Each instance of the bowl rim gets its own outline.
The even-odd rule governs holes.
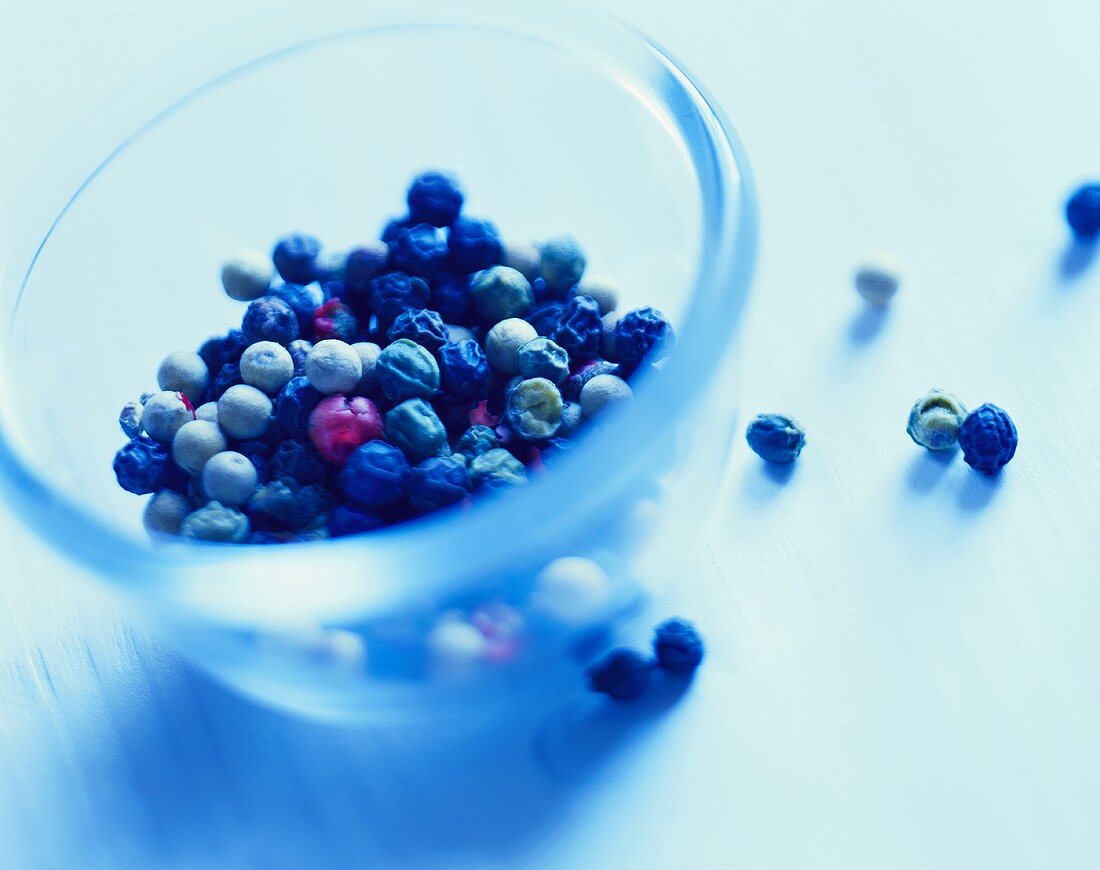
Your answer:
[[[173,112],[246,71],[318,44],[398,27],[488,29],[568,49],[656,99],[684,147],[699,186],[702,236],[695,278],[678,331],[677,349],[644,382],[633,405],[585,437],[585,447],[561,459],[554,471],[505,496],[476,499],[458,523],[450,510],[364,535],[272,547],[144,541],[111,524],[58,489],[40,472],[3,400],[9,380],[0,377],[0,486],[18,515],[47,542],[91,571],[179,616],[181,606],[212,620],[240,625],[271,624],[289,614],[328,622],[399,607],[410,600],[459,588],[505,564],[541,559],[520,534],[529,514],[544,518],[544,537],[565,533],[608,510],[643,465],[659,461],[660,436],[700,398],[736,337],[755,264],[758,220],[755,189],[743,146],[728,119],[708,92],[671,55],[635,28],[597,9],[563,0],[554,3],[475,0],[458,9],[440,0],[380,9],[346,0],[326,5],[321,12],[305,0],[292,0],[274,9],[248,15],[199,38],[120,89],[73,128],[25,179],[3,209],[12,241],[0,264],[0,301],[12,293],[12,325],[18,320],[18,304],[54,228],[97,174],[142,135]],[[602,485],[587,492],[586,510],[547,510],[598,477]],[[220,599],[193,579],[213,572],[235,592]],[[18,227],[14,216],[27,214],[30,203],[49,203],[46,220]],[[411,574],[427,580],[412,590],[395,578]],[[613,448],[617,459],[609,468],[601,444]],[[302,582],[317,575],[319,564],[325,567],[325,582]],[[460,565],[447,557],[464,549],[468,551]]]

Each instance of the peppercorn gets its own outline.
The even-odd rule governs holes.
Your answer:
[[[633,399],[633,392],[629,384],[614,375],[605,374],[594,376],[586,382],[580,393],[579,402],[584,416],[591,419],[610,409],[629,405]]]
[[[240,373],[239,362],[228,362],[223,365],[209,390],[210,400],[217,401],[231,387],[243,383]]]
[[[575,436],[583,421],[583,412],[579,402],[563,401],[563,405],[557,438],[551,440],[571,445],[571,441],[566,440]]]
[[[383,274],[372,279],[370,283],[370,308],[378,319],[380,328],[387,328],[402,311],[410,309],[420,309],[426,306],[430,295],[429,286],[423,279],[411,276],[403,272],[396,271]]]
[[[177,432],[172,441],[171,450],[172,458],[178,466],[192,476],[199,476],[206,462],[213,456],[227,448],[227,444],[218,424],[205,421],[194,420],[184,424]],[[241,387],[238,389],[253,390],[249,387]],[[266,400],[262,393],[255,392]]]
[[[350,307],[342,302],[338,296],[334,296],[326,301],[314,311],[313,332],[316,340],[336,339],[349,343],[353,340],[359,328],[358,320]]]
[[[274,270],[271,260],[260,251],[244,249],[237,252],[223,263],[220,275],[223,288],[229,297],[238,301],[251,301],[266,294],[274,277]]]
[[[198,351],[199,355],[206,364],[211,380],[215,379],[223,366],[227,363],[238,361],[245,347],[242,331],[238,329],[233,329],[223,336],[214,336],[205,341]]]
[[[257,388],[243,384],[230,387],[218,401],[218,425],[231,437],[239,439],[247,439],[259,437],[266,432],[270,423],[273,407],[270,398]]]
[[[121,429],[128,438],[136,437],[142,430],[142,417],[145,405],[141,402],[132,400],[124,404],[120,412],[118,420]]]
[[[309,383],[305,376],[294,376],[284,387],[276,399],[274,405],[275,417],[280,426],[292,436],[302,436],[307,433],[310,414],[324,396]]]
[[[367,442],[383,437],[383,420],[377,408],[371,400],[364,397],[347,398],[341,395],[335,395],[322,400],[314,409],[309,418],[309,433],[310,439],[321,455],[333,463],[343,463],[358,448]]]
[[[589,688],[593,691],[607,695],[616,701],[629,701],[641,696],[649,685],[654,667],[654,662],[631,650],[625,649],[618,649],[612,651],[600,661],[588,669]]]
[[[558,431],[562,408],[562,398],[557,388],[550,380],[539,377],[522,380],[508,392],[506,406],[506,418],[509,425],[515,433],[525,440],[533,441],[542,440],[553,436]]]
[[[243,318],[241,331],[246,345],[250,345],[260,341],[273,341],[284,346],[300,336],[298,320],[291,308],[281,299],[268,295],[250,303]]]
[[[244,383],[257,388],[268,394],[278,393],[293,376],[294,362],[288,349],[279,344],[269,341],[262,341],[249,346],[243,353],[239,364],[241,377]]]
[[[303,485],[323,483],[328,477],[328,468],[312,447],[301,441],[294,439],[287,439],[279,443],[270,458],[270,473],[272,479],[290,478]]]
[[[433,226],[423,223],[401,230],[389,242],[389,263],[391,268],[431,281],[443,272],[448,264],[448,252],[447,243],[440,231]]]
[[[440,314],[446,324],[462,324],[472,322],[474,316],[470,291],[471,280],[469,275],[444,274],[438,277],[431,291],[431,307]]]
[[[375,374],[383,393],[392,401],[397,402],[410,398],[431,398],[438,391],[440,383],[440,373],[438,364],[430,352],[409,339],[401,338],[383,349],[375,366]]]
[[[620,294],[618,284],[606,276],[591,276],[575,287],[574,295],[591,297],[597,304],[601,316],[607,315],[617,307]]]
[[[318,300],[311,287],[290,283],[283,283],[273,286],[270,290],[268,296],[284,302],[294,314],[298,328],[298,335],[304,338],[312,338],[314,326],[314,316]]]
[[[163,444],[170,445],[177,431],[186,423],[195,418],[195,414],[190,403],[182,393],[174,391],[161,391],[150,397],[142,407],[140,420],[141,426],[150,437]]]
[[[516,358],[518,372],[525,378],[545,378],[555,384],[561,384],[569,373],[569,357],[566,351],[549,338],[538,337],[521,346],[517,351]]]
[[[911,438],[919,445],[933,451],[951,450],[956,447],[958,430],[968,411],[952,393],[937,389],[933,389],[913,405],[908,418],[907,431]]]
[[[409,309],[398,315],[387,331],[387,338],[392,342],[402,338],[408,339],[433,352],[437,351],[447,340],[447,333],[442,319],[437,312],[425,309]]]
[[[602,322],[597,303],[591,298],[584,296],[575,296],[567,302],[561,310],[558,320],[548,332],[548,337],[567,351],[571,359],[575,361],[590,360],[599,354],[602,335]]]
[[[658,665],[666,671],[682,674],[690,673],[697,669],[704,656],[704,648],[703,641],[694,627],[690,622],[679,618],[672,618],[658,625],[655,631],[654,648]]]
[[[512,375],[518,373],[518,350],[538,336],[535,330],[527,321],[517,318],[508,318],[496,323],[485,337],[485,353],[490,365],[499,372]]]
[[[589,559],[571,556],[556,559],[547,564],[536,576],[530,602],[532,609],[557,621],[578,625],[593,621],[606,610],[612,598],[613,590],[611,579],[600,565]]]
[[[534,298],[530,283],[517,271],[504,266],[495,266],[475,274],[471,282],[470,293],[474,307],[480,317],[490,326],[502,320],[521,316],[531,308]]]
[[[392,503],[403,496],[411,473],[408,462],[400,449],[381,440],[375,440],[362,445],[349,456],[340,476],[342,487],[350,500],[361,507],[368,508],[381,507]]]
[[[477,424],[468,428],[455,442],[454,449],[456,453],[464,456],[467,460],[471,460],[485,452],[500,447],[500,440],[493,429],[484,425]]]
[[[224,506],[216,501],[212,501],[188,515],[183,521],[180,527],[180,533],[183,537],[200,540],[228,543],[242,543],[250,532],[248,518],[240,512],[230,507]]]
[[[579,282],[586,266],[585,256],[575,239],[569,236],[562,236],[545,241],[540,247],[540,273],[549,288],[557,290],[567,290]]]
[[[371,342],[358,342],[350,346],[359,355],[362,369],[362,376],[354,391],[360,394],[368,394],[374,392],[378,386],[375,368],[382,349],[379,345]]]
[[[447,445],[446,431],[442,423],[430,405],[422,399],[414,398],[402,402],[389,411],[385,416],[385,436],[388,441],[402,449],[413,462],[418,461],[440,454]]]
[[[632,369],[637,367],[646,359],[653,362],[672,348],[675,338],[671,325],[658,310],[651,307],[647,307],[627,312],[616,324],[614,341],[617,360],[624,365]]]
[[[194,412],[194,419],[203,420],[217,423],[217,402],[211,401],[197,407]]]
[[[248,516],[255,529],[273,531],[299,531],[323,521],[323,515],[332,504],[332,497],[326,488],[320,485],[301,486],[293,479],[283,479],[258,486],[248,504]]]
[[[525,467],[509,451],[502,448],[495,448],[486,451],[472,458],[468,469],[469,479],[474,489],[485,487],[510,486],[525,482],[527,478]]]
[[[1100,181],[1081,185],[1067,201],[1065,209],[1066,219],[1075,237],[1084,242],[1092,241],[1100,237]]]
[[[365,294],[369,287],[369,282],[386,268],[389,253],[388,248],[383,242],[372,242],[352,249],[348,252],[345,263],[344,280],[353,293]]]
[[[315,280],[315,262],[321,251],[321,243],[313,237],[302,233],[292,233],[280,238],[275,245],[272,256],[272,260],[281,277],[288,283],[305,285]]]
[[[575,370],[565,381],[562,386],[562,393],[564,398],[570,401],[577,402],[585,385],[592,379],[600,375],[617,375],[620,371],[618,365],[602,360],[597,360],[586,363]]]
[[[1012,459],[1017,449],[1018,435],[1015,425],[1006,412],[997,406],[987,403],[967,414],[958,431],[958,442],[963,451],[963,457],[967,464],[986,475],[994,475]]]
[[[448,397],[468,407],[470,403],[477,402],[485,396],[489,381],[489,364],[484,352],[476,340],[467,339],[462,341],[445,343],[438,350],[438,357],[442,389]]]
[[[386,245],[394,239],[397,234],[415,224],[407,217],[394,217],[387,221],[380,233],[379,239]],[[388,247],[387,249],[387,262],[388,260]]]
[[[335,538],[372,531],[383,526],[384,522],[381,517],[374,513],[346,505],[339,505],[331,511],[328,518],[327,529],[330,537]]]
[[[798,422],[789,416],[778,414],[763,414],[757,416],[749,425],[746,436],[750,448],[766,461],[778,464],[788,464],[793,462],[799,455],[805,444],[805,432]]]
[[[466,468],[449,456],[435,456],[424,460],[412,468],[411,475],[408,485],[408,499],[413,508],[422,512],[427,512],[451,505],[465,499],[468,494],[468,480]]]
[[[246,457],[257,471],[257,482],[267,482],[270,478],[270,460],[272,452],[272,445],[262,440],[254,439],[237,442],[234,446],[235,451]]]
[[[429,171],[418,175],[409,186],[406,199],[409,211],[409,220],[414,223],[426,223],[436,227],[450,226],[458,217],[465,199],[456,179],[448,173],[437,171]]]
[[[362,376],[362,364],[359,354],[346,342],[334,339],[326,339],[315,344],[307,357],[305,364],[305,373],[312,386],[322,393],[327,394],[346,393],[354,390]]]
[[[155,492],[164,486],[170,474],[170,457],[166,448],[150,437],[140,435],[132,439],[117,452],[112,466],[119,486],[129,492],[140,495]]]
[[[541,267],[541,255],[537,246],[533,243],[511,239],[502,242],[501,263],[506,266],[520,272],[530,282],[540,277]]]
[[[209,382],[209,373],[207,365],[199,355],[195,353],[180,351],[171,354],[162,361],[157,372],[158,385],[162,391],[179,392],[186,396],[192,406],[200,404]]]
[[[854,285],[861,296],[869,303],[880,306],[887,304],[897,292],[899,287],[898,268],[891,258],[880,256],[858,267],[854,277]]]
[[[256,486],[258,478],[256,469],[248,458],[236,451],[224,451],[211,457],[203,466],[201,479],[203,492],[212,500],[228,506],[237,506],[247,504]]]
[[[469,273],[488,268],[501,262],[501,242],[495,226],[490,221],[467,217],[458,218],[450,227],[447,242],[451,266],[462,272]]]
[[[182,522],[192,510],[191,502],[186,496],[171,489],[163,489],[154,494],[146,505],[143,514],[143,525],[148,532],[172,535],[179,535]]]

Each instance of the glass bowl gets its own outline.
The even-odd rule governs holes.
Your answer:
[[[582,663],[666,580],[676,580],[683,537],[697,521],[720,475],[735,419],[734,347],[756,250],[756,205],[744,154],[723,114],[677,62],[633,29],[585,7],[500,1],[452,4],[293,3],[219,31],[162,65],[96,111],[33,172],[4,215],[0,313],[4,327],[0,389],[0,479],[17,512],[51,544],[121,592],[170,642],[221,679],[254,696],[296,711],[338,718],[397,719],[486,703],[513,693],[578,680]],[[243,308],[224,296],[216,279],[221,259],[239,247],[266,248],[285,231],[305,229],[335,248],[376,237],[385,220],[401,211],[407,180],[428,166],[455,171],[468,193],[466,212],[491,218],[507,237],[535,240],[569,232],[582,242],[592,271],[613,276],[625,290],[620,310],[650,304],[663,310],[677,328],[676,348],[637,385],[636,401],[586,436],[582,446],[525,487],[375,533],[328,541],[261,547],[152,542],[141,528],[141,503],[114,483],[110,460],[124,439],[114,421],[123,402],[154,386],[158,360],[239,323]],[[537,575],[550,561],[568,555],[594,560],[612,585],[585,613],[565,621],[532,604]]]

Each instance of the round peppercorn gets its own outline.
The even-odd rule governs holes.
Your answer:
[[[150,437],[163,444],[171,444],[173,438],[181,426],[195,418],[195,414],[191,406],[182,393],[173,391],[162,391],[151,396],[142,408],[141,425]]]
[[[180,532],[183,537],[200,540],[229,543],[242,543],[249,534],[249,521],[241,512],[216,502],[212,501],[188,515],[181,524]]]
[[[559,438],[551,440],[563,440],[572,437],[579,429],[583,421],[583,412],[579,402],[564,402],[561,415],[558,431]]]
[[[537,338],[537,332],[527,321],[517,318],[508,318],[496,323],[485,337],[485,353],[490,366],[503,374],[515,374],[519,371],[518,362],[518,353],[520,348]]]
[[[431,281],[444,271],[447,265],[448,253],[447,243],[438,229],[428,224],[419,224],[399,231],[389,242],[390,267]]]
[[[335,339],[345,342],[351,342],[358,330],[358,322],[351,308],[342,302],[338,296],[329,299],[315,310],[313,322],[313,332],[316,340]]]
[[[967,414],[965,407],[953,394],[939,389],[933,389],[913,405],[908,418],[907,432],[916,444],[931,450],[938,451],[954,449],[957,443],[957,436],[960,425]]]
[[[209,498],[224,505],[239,506],[248,502],[256,486],[258,478],[257,470],[249,459],[240,453],[232,451],[224,451],[211,457],[202,468],[202,489]]]
[[[464,200],[463,194],[456,179],[449,174],[438,171],[429,171],[418,175],[410,185],[406,197],[409,213],[409,220],[413,223],[426,223],[436,227],[450,226],[458,217]]]
[[[198,353],[206,364],[211,378],[215,378],[217,374],[226,363],[238,361],[245,346],[241,330],[233,329],[224,336],[217,336],[209,338],[200,348]]]
[[[654,666],[652,661],[631,650],[619,649],[613,651],[588,670],[589,687],[593,691],[607,695],[618,702],[632,700],[643,694],[650,682]]]
[[[506,403],[506,420],[511,427],[523,440],[536,441],[552,437],[559,428],[562,409],[562,401],[560,393],[555,385],[545,378],[538,377],[530,379],[522,380],[508,392]]]
[[[967,464],[986,475],[994,475],[1012,459],[1017,449],[1018,435],[1015,425],[1005,411],[994,405],[986,403],[968,414],[958,430],[958,442],[963,451],[963,457]]]
[[[383,243],[387,244],[395,238],[398,233],[415,224],[406,217],[394,217],[387,221],[380,233],[380,239]],[[387,261],[388,259],[388,247],[387,249]]]
[[[300,531],[307,528],[315,528],[324,522],[324,516],[332,504],[332,495],[325,487],[318,485],[300,486],[295,480],[286,479],[267,483],[257,487],[248,505],[248,513],[253,526],[260,530],[277,531]]]
[[[231,437],[239,439],[257,438],[267,430],[271,419],[273,408],[270,398],[257,388],[241,384],[229,388],[218,401],[218,424]]]
[[[537,246],[532,243],[513,240],[508,240],[502,245],[501,258],[502,264],[519,272],[529,281],[533,281],[540,276],[541,268],[541,255]]]
[[[630,386],[620,378],[609,374],[602,374],[594,377],[587,381],[581,391],[579,401],[584,416],[591,419],[610,409],[627,405],[633,401],[633,392]]]
[[[702,640],[692,624],[680,618],[672,618],[658,625],[655,631],[654,648],[658,665],[666,671],[683,674],[693,672],[700,664],[704,655],[704,648]]]
[[[569,357],[566,351],[549,338],[538,337],[521,346],[516,355],[517,371],[525,378],[545,378],[556,384],[561,384],[569,373]]]
[[[464,456],[468,461],[486,452],[500,447],[500,441],[495,431],[490,427],[479,424],[475,424],[466,430],[455,443],[454,449],[457,454]]]
[[[327,528],[330,537],[335,538],[372,531],[383,526],[383,520],[377,514],[346,505],[340,505],[333,509],[328,517]]]
[[[393,503],[404,495],[411,472],[408,462],[401,450],[381,440],[375,440],[362,445],[350,455],[341,473],[341,482],[344,490],[350,500],[361,507],[370,508],[380,507]]]
[[[215,401],[219,399],[231,387],[242,383],[238,362],[227,362],[222,367],[210,388],[210,397]]]
[[[637,367],[648,356],[652,362],[671,349],[674,343],[674,334],[671,326],[659,311],[651,307],[647,307],[627,312],[616,324],[614,342],[618,361],[631,368]]]
[[[564,305],[557,321],[548,333],[549,337],[568,352],[571,359],[575,361],[589,360],[597,356],[600,350],[603,326],[597,303],[591,298],[584,296],[575,296]]]
[[[472,299],[470,292],[470,277],[466,275],[449,275],[438,279],[431,293],[431,305],[433,310],[437,311],[446,323],[453,324],[470,322],[473,316]]]
[[[314,320],[314,314],[318,301],[315,294],[311,288],[303,285],[290,283],[281,283],[272,287],[268,294],[270,298],[278,299],[286,304],[294,314],[298,327],[298,335],[303,337],[312,336]]]
[[[408,339],[433,352],[437,351],[447,340],[447,333],[442,319],[437,312],[425,309],[409,309],[398,315],[387,331],[387,336],[391,343],[401,338]]]
[[[402,402],[389,411],[385,416],[385,433],[387,440],[400,448],[414,461],[418,461],[441,454],[447,445],[447,440],[445,428],[432,407],[422,399],[414,398]]]
[[[245,344],[250,345],[260,341],[273,341],[282,345],[287,345],[299,336],[299,327],[297,318],[291,308],[282,300],[269,295],[256,300],[249,304],[242,322],[242,333]]]
[[[136,437],[142,430],[142,417],[144,409],[144,403],[133,400],[126,403],[120,412],[118,420],[121,429],[128,438]]]
[[[379,345],[371,342],[358,342],[350,346],[359,355],[362,369],[362,375],[356,388],[357,392],[364,394],[374,391],[377,386],[377,379],[375,371],[375,367],[382,350]]]
[[[528,313],[525,318],[535,329],[539,336],[548,336],[557,325],[560,320],[565,309],[565,303],[560,301],[550,301],[537,307]]]
[[[307,433],[310,414],[323,397],[309,382],[305,376],[294,376],[286,385],[275,400],[274,407],[276,420],[283,429],[293,436],[302,436]]]
[[[272,479],[290,478],[303,485],[315,484],[324,482],[328,475],[328,468],[314,449],[301,441],[288,439],[279,443],[270,460],[270,475]]]
[[[180,351],[171,354],[162,361],[157,372],[158,385],[162,391],[173,391],[183,393],[193,405],[200,403],[209,381],[209,373],[207,365],[199,355],[195,353]]]
[[[322,284],[343,281],[345,272],[348,251],[321,251],[314,263],[314,280]]]
[[[1065,207],[1066,219],[1075,237],[1082,241],[1091,241],[1100,237],[1100,183],[1087,183],[1078,188],[1068,200]]]
[[[354,389],[362,376],[362,362],[357,351],[344,341],[332,339],[326,339],[315,344],[308,355],[305,364],[305,375],[318,391],[325,394],[346,393]]]
[[[495,448],[486,451],[472,458],[468,469],[469,479],[473,488],[490,487],[513,485],[525,482],[527,478],[525,467],[509,451],[502,448]]]
[[[154,494],[147,504],[143,513],[143,525],[148,532],[165,534],[174,536],[179,534],[182,522],[192,509],[190,500],[184,495],[171,489],[164,489]]]
[[[615,348],[615,329],[619,319],[615,312],[609,312],[601,317],[602,329],[600,348],[600,354],[606,359],[613,359],[616,357]]]
[[[429,285],[421,278],[411,276],[403,272],[388,272],[373,279],[370,283],[370,307],[378,319],[380,327],[387,328],[402,311],[409,309],[420,309],[426,306],[430,297]]]
[[[239,364],[241,377],[244,383],[257,388],[268,394],[278,393],[293,376],[294,363],[290,352],[282,345],[269,341],[262,341],[249,346],[243,353]]]
[[[151,438],[144,436],[138,436],[122,447],[116,454],[113,464],[113,470],[120,487],[129,492],[140,495],[154,492],[163,487],[170,475],[170,458],[166,448]]]
[[[235,451],[245,456],[253,465],[257,472],[257,480],[266,481],[270,478],[269,469],[269,462],[272,450],[272,445],[265,441],[252,439],[238,442],[234,445]]]
[[[448,234],[447,245],[452,266],[462,272],[469,273],[488,268],[501,262],[501,242],[495,226],[490,221],[467,217],[463,217],[456,220],[451,226]]]
[[[746,436],[750,448],[766,461],[778,464],[790,464],[798,457],[805,444],[805,432],[798,422],[789,416],[778,414],[763,414],[757,416],[749,425]]]
[[[431,398],[439,390],[440,372],[436,360],[428,350],[408,339],[401,338],[383,349],[375,366],[375,372],[379,385],[386,396],[395,402],[410,398]]]
[[[178,466],[192,476],[199,475],[207,461],[216,454],[226,450],[227,444],[218,424],[205,421],[193,420],[183,425],[177,432],[172,442],[171,451],[172,458]],[[266,396],[258,391],[254,391],[265,400]],[[254,390],[248,386],[239,389]]]
[[[464,499],[468,494],[468,481],[466,468],[449,456],[435,456],[425,460],[414,467],[408,485],[408,499],[413,508],[421,512],[427,512],[451,505]]]
[[[580,624],[592,621],[605,611],[612,597],[613,588],[611,580],[603,568],[591,560],[579,557],[563,557],[554,560],[544,567],[536,577],[530,602],[533,609],[557,621],[573,624]]]
[[[600,375],[615,375],[620,371],[618,366],[603,360],[596,360],[583,365],[567,378],[562,387],[562,393],[564,398],[570,401],[578,402],[584,386],[593,378]]]
[[[872,305],[885,306],[893,297],[899,288],[898,269],[893,260],[884,256],[880,256],[861,265],[857,270],[854,277],[854,285],[861,296]]]
[[[302,233],[294,233],[281,237],[275,245],[272,256],[272,261],[285,282],[305,285],[315,280],[315,262],[321,251],[321,244],[316,238]]]
[[[231,298],[238,301],[251,301],[266,294],[274,277],[274,271],[271,260],[262,252],[243,248],[223,263],[221,270],[221,281],[226,294]]]
[[[350,454],[363,444],[382,437],[383,423],[381,415],[372,401],[364,397],[348,398],[339,394],[322,400],[315,408],[309,418],[309,438],[321,454],[331,462],[344,463]]]
[[[545,241],[540,247],[540,274],[550,289],[562,291],[571,288],[579,282],[583,274],[586,264],[585,256],[576,240],[569,236],[562,236]]]
[[[474,403],[485,396],[489,381],[489,365],[484,352],[476,340],[466,339],[455,342],[448,342],[439,347],[438,356],[442,389],[447,396],[461,403]]]
[[[619,287],[612,279],[602,276],[591,276],[575,288],[575,296],[586,296],[593,299],[597,304],[601,317],[615,310],[618,304],[620,293]]]
[[[351,289],[361,292],[366,290],[371,279],[377,276],[386,266],[389,252],[387,246],[381,242],[371,242],[352,249],[348,252],[345,263],[344,280]]]
[[[215,401],[207,402],[195,409],[194,414],[194,419],[212,422],[217,422],[217,404]]]
[[[531,285],[523,275],[517,271],[504,266],[495,266],[475,274],[470,286],[470,295],[478,315],[488,324],[494,324],[507,318],[520,317],[530,309],[534,301]]]

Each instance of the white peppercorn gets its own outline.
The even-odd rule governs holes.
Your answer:
[[[518,362],[518,351],[524,345],[538,337],[535,328],[527,321],[517,318],[509,318],[496,323],[489,331],[485,340],[485,351],[489,364],[498,371],[505,374],[515,374],[519,371]]]
[[[606,572],[596,562],[580,557],[562,557],[551,562],[537,575],[530,601],[532,609],[559,621],[574,624],[584,623],[598,616],[607,606],[612,596],[612,583]]]
[[[189,499],[180,493],[170,489],[164,489],[152,496],[146,505],[143,515],[143,524],[146,530],[152,533],[158,533],[170,535],[178,535],[184,518],[191,512],[191,504]]]
[[[534,243],[512,240],[506,240],[502,247],[502,264],[521,273],[528,281],[532,281],[539,277],[541,268],[541,256],[538,248]]]
[[[191,352],[179,351],[171,354],[163,360],[157,371],[157,381],[161,390],[182,392],[193,405],[198,404],[209,382],[209,372],[206,364],[198,354]]]
[[[274,267],[268,256],[258,250],[244,249],[237,252],[223,263],[221,270],[221,281],[226,293],[230,298],[240,301],[252,301],[266,294],[274,277]]]
[[[377,379],[375,371],[375,366],[382,351],[381,347],[377,344],[372,342],[358,342],[350,346],[359,356],[362,369],[362,373],[355,391],[361,393],[369,393],[377,387]]]
[[[202,469],[202,488],[208,498],[230,506],[239,506],[247,503],[256,487],[258,476],[255,466],[246,456],[234,451],[223,451],[210,458]]]
[[[585,384],[580,393],[579,401],[585,417],[592,418],[611,408],[628,404],[633,400],[633,393],[631,387],[622,379],[614,375],[605,374],[593,377]]]
[[[217,401],[211,401],[199,406],[195,411],[195,419],[208,421],[218,423],[217,410]]]
[[[230,507],[225,506],[216,501],[211,501],[187,516],[181,525],[181,535],[191,539],[231,543],[242,543],[249,533],[249,520],[244,514]]]
[[[239,365],[241,377],[244,383],[255,387],[270,395],[276,393],[294,376],[294,365],[290,350],[275,342],[260,341],[249,346],[242,354]]]
[[[213,456],[226,449],[227,443],[218,425],[208,421],[193,420],[184,424],[176,433],[172,443],[172,457],[178,466],[191,475],[198,475],[207,461]],[[244,389],[252,390],[254,388],[246,387]]]
[[[170,444],[178,431],[183,425],[194,419],[194,414],[179,392],[166,390],[153,394],[144,405],[140,418],[142,426],[147,434],[155,440],[163,444]]]
[[[270,398],[257,388],[242,383],[229,388],[217,402],[218,424],[230,436],[239,439],[247,439],[259,437],[265,432],[269,424],[273,407]]]
[[[326,339],[315,344],[307,356],[305,364],[305,375],[315,389],[324,394],[347,393],[354,389],[362,377],[362,362],[358,351],[345,342],[335,339]]]
[[[620,293],[617,283],[605,276],[589,276],[581,283],[577,287],[574,295],[581,295],[589,297],[596,301],[600,315],[605,315],[615,310],[618,304]]]

